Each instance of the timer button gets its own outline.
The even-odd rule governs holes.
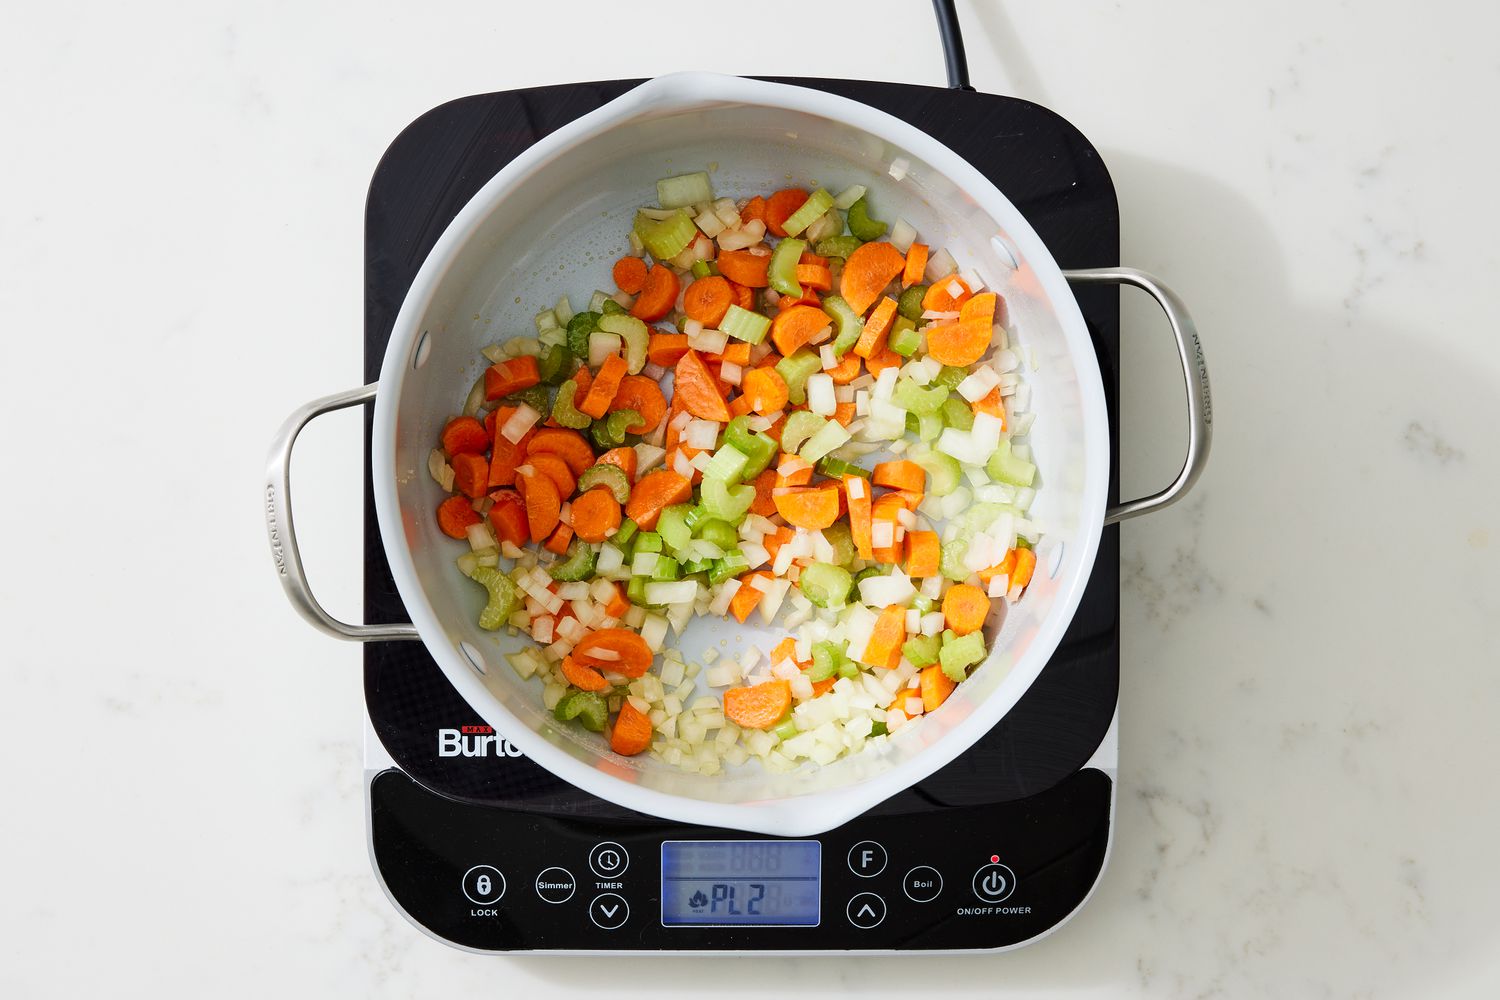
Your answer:
[[[942,889],[943,881],[939,871],[929,866],[919,866],[912,869],[906,874],[903,885],[903,889],[907,897],[916,902],[929,902],[937,898]]]
[[[975,894],[980,900],[991,903],[998,903],[1009,897],[1015,888],[1016,880],[1013,872],[1007,866],[997,863],[991,863],[978,869],[973,878],[972,887]]]
[[[461,881],[462,892],[469,900],[478,905],[490,905],[502,898],[506,889],[506,882],[502,873],[491,865],[476,865],[466,872]]]
[[[885,869],[887,862],[887,854],[883,846],[876,842],[867,840],[858,843],[851,848],[847,858],[851,872],[862,877],[873,877],[880,874]]]
[[[589,907],[589,915],[594,924],[604,930],[611,930],[619,928],[627,921],[629,914],[628,904],[624,898],[614,893],[604,893],[594,898]]]
[[[614,842],[602,842],[591,850],[588,861],[591,868],[600,878],[609,879],[617,877],[625,872],[629,863],[628,854],[622,846]]]
[[[886,914],[886,904],[882,897],[874,893],[864,892],[852,897],[846,907],[846,914],[851,924],[860,929],[872,929],[882,922]]]

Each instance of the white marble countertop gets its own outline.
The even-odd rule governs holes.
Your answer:
[[[693,997],[747,983],[805,994],[1186,997],[1492,997],[1500,993],[1495,721],[1500,712],[1495,417],[1481,402],[1500,380],[1492,167],[1500,146],[1485,116],[1499,95],[1495,7],[1388,2],[960,4],[975,86],[1047,104],[1090,135],[1114,173],[1123,213],[1123,260],[1168,276],[1196,311],[1215,382],[1217,439],[1209,470],[1190,503],[1124,528],[1121,788],[1113,856],[1097,895],[1071,925],[1014,955],[850,961],[505,959],[458,953],[412,930],[377,889],[364,849],[359,652],[311,632],[288,608],[271,571],[258,510],[263,449],[286,411],[359,377],[363,191],[382,149],[408,120],[454,96],[526,85],[687,69],[943,82],[936,30],[922,0],[828,4],[767,0],[747,23],[728,5],[396,3],[34,4],[0,32],[0,309],[7,345],[0,376],[10,572],[0,587],[7,642],[0,718],[11,788],[1,821],[0,996],[542,996]],[[325,601],[354,618],[359,574],[357,417],[344,415],[308,432],[298,513]],[[1161,321],[1132,296],[1126,308],[1122,462],[1128,493],[1165,480],[1180,452],[1179,391]],[[659,21],[691,32],[679,52],[653,51]],[[793,28],[830,40],[785,46]]]

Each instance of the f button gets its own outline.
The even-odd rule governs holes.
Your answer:
[[[851,848],[848,857],[848,864],[853,873],[862,877],[873,877],[881,873],[887,865],[887,854],[883,846],[876,842],[867,840],[858,843]]]

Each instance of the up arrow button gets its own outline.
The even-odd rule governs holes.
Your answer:
[[[846,914],[851,924],[859,929],[870,929],[880,925],[886,914],[886,905],[882,897],[874,893],[865,892],[858,894],[851,898],[846,908]]]

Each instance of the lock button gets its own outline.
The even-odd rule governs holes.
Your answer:
[[[465,897],[477,905],[490,905],[502,898],[506,889],[506,881],[504,875],[495,867],[488,865],[475,865],[464,874],[461,885]]]

